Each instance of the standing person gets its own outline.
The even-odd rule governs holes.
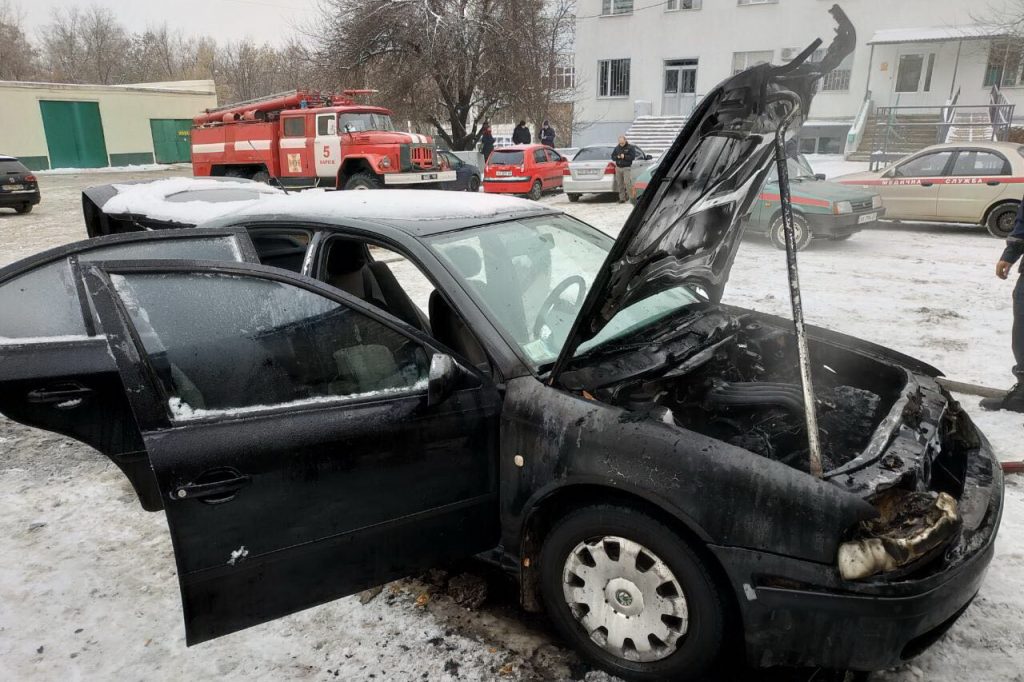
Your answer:
[[[1013,317],[1011,343],[1015,361],[1015,365],[1012,371],[1018,381],[1003,396],[983,399],[979,403],[983,409],[994,410],[1004,409],[1024,413],[1024,263],[1022,263],[1012,296],[1012,307]],[[1003,280],[1007,279],[1013,265],[1024,253],[1024,202],[1018,208],[1015,224],[1006,241],[1006,246],[996,265],[996,276]]]
[[[637,155],[636,148],[630,144],[624,135],[619,135],[618,144],[612,152],[612,159],[615,164],[614,186],[618,196],[618,202],[623,203],[632,198],[633,192],[632,165]]]
[[[512,138],[513,144],[530,144],[532,140],[531,134],[525,120],[520,120],[513,131]]]
[[[484,121],[481,136],[481,150],[483,157],[484,163],[485,165],[488,159],[495,146],[495,141],[489,121]]]
[[[556,132],[547,119],[545,119],[540,130],[540,136],[541,143],[550,148],[554,148],[555,144]]]

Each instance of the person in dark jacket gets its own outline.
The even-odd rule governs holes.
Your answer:
[[[512,138],[512,144],[530,144],[532,140],[532,137],[529,129],[525,121],[521,120],[516,126],[513,131]]]
[[[555,145],[556,131],[550,124],[548,120],[544,120],[539,135],[541,143],[548,147],[553,148]]]
[[[994,410],[1004,409],[1024,413],[1024,274],[1019,274],[1012,296],[1013,319],[1011,337],[1011,343],[1015,361],[1013,372],[1016,378],[1016,383],[1003,396],[981,399],[980,406],[985,409]],[[996,276],[1000,279],[1007,279],[1013,264],[1019,260],[1024,253],[1024,202],[1018,208],[1015,224],[1006,241],[1006,246],[996,265]],[[1018,272],[1024,273],[1024,262]]]
[[[495,141],[489,121],[484,121],[481,133],[481,151],[485,164],[495,146]]]
[[[629,143],[625,136],[619,136],[617,145],[613,150],[611,158],[615,165],[614,187],[617,194],[619,203],[632,199],[633,191],[632,165],[637,156],[637,149]]]

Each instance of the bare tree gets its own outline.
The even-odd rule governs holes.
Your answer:
[[[125,55],[129,52],[130,41],[126,32],[109,9],[97,6],[92,6],[83,11],[75,7],[55,10],[51,22],[43,31],[43,57],[51,79],[60,82],[108,84],[122,82]]]
[[[20,7],[11,0],[0,0],[0,80],[25,80],[37,77],[38,68],[36,51],[29,41],[24,30],[24,16]]]

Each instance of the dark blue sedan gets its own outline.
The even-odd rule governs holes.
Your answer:
[[[436,152],[441,163],[456,171],[456,179],[450,182],[440,183],[440,189],[446,190],[478,192],[481,184],[481,172],[478,166],[465,162],[450,151],[438,149]]]

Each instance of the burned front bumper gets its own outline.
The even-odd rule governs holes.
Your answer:
[[[989,445],[964,413],[958,413],[959,429],[972,433],[972,446],[961,448],[963,485],[958,504],[963,523],[960,533],[946,546],[940,556],[919,569],[890,578],[883,575],[860,581],[844,581],[835,566],[731,547],[711,547],[729,576],[743,616],[749,663],[760,666],[816,666],[862,670],[879,670],[916,656],[937,640],[959,617],[977,593],[994,552],[994,540],[1002,512],[1003,486],[1001,469]],[[935,466],[947,467],[937,458]]]

